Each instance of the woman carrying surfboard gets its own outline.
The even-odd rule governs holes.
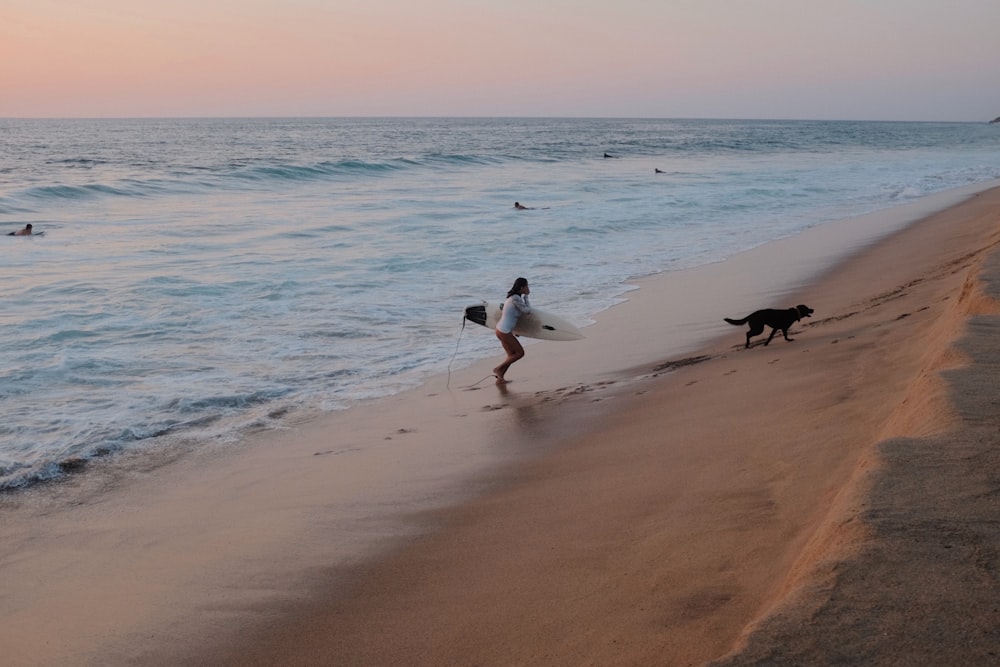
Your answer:
[[[524,357],[525,353],[523,347],[513,332],[521,315],[527,314],[531,312],[528,296],[530,292],[527,279],[522,277],[518,277],[509,291],[503,306],[501,316],[495,328],[495,332],[507,355],[505,361],[492,370],[499,384],[506,383],[505,374],[513,363]]]

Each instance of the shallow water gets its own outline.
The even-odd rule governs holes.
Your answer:
[[[493,337],[465,336],[456,349],[464,305],[502,296],[518,274],[530,277],[535,305],[552,307],[581,325],[622,298],[629,277],[704,264],[829,221],[903,204],[935,192],[1000,178],[1000,134],[987,124],[539,119],[247,119],[238,120],[0,120],[0,230],[7,232],[31,222],[42,238],[4,238],[0,268],[5,290],[0,335],[0,489],[61,475],[64,462],[176,438],[191,444],[237,438],[248,426],[277,427],[298,411],[345,409],[358,400],[392,394],[434,373],[496,353]],[[514,212],[515,199],[535,210]]]

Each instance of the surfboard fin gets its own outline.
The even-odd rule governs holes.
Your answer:
[[[482,326],[486,326],[487,318],[487,313],[484,305],[473,305],[475,306],[470,306],[465,309],[465,317],[470,320]]]

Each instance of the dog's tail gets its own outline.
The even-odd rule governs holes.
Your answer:
[[[724,318],[725,321],[733,325],[737,325],[737,326],[745,324],[750,319],[747,317],[739,320],[728,318]]]

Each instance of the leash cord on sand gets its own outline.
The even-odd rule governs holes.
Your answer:
[[[493,374],[490,374],[479,380],[471,385],[469,385],[469,388],[474,387],[486,380],[492,378],[496,378],[497,376]]]

